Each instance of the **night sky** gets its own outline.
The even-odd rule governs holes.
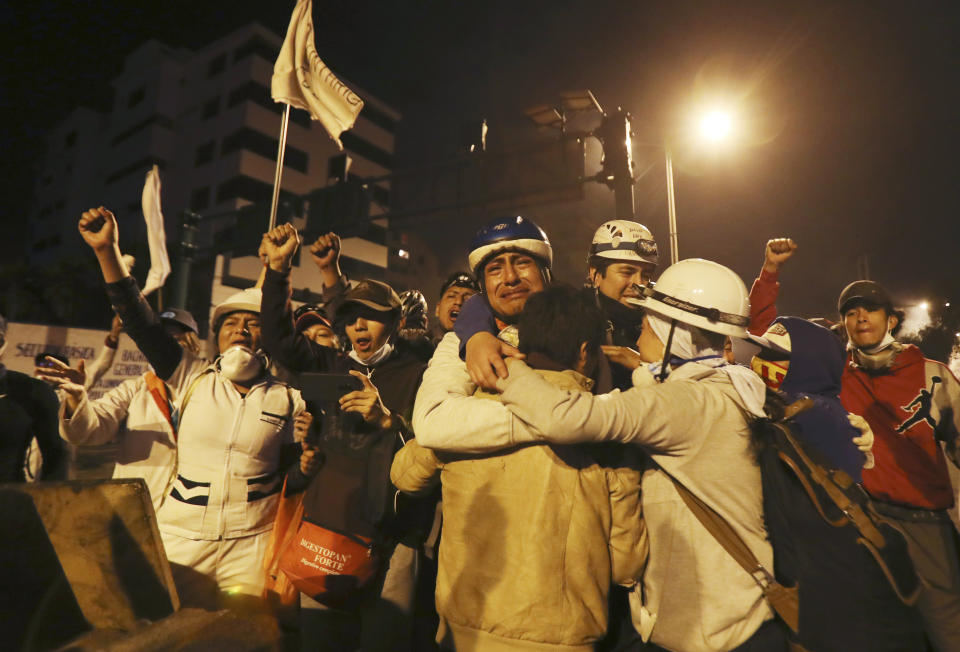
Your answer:
[[[681,258],[701,255],[733,267],[749,283],[761,265],[763,244],[769,237],[792,235],[802,247],[783,276],[782,312],[807,316],[832,313],[839,290],[856,276],[858,254],[867,253],[873,278],[887,285],[900,303],[960,301],[956,251],[960,244],[960,192],[957,180],[960,132],[960,19],[954,2],[651,2],[554,0],[550,2],[337,0],[314,2],[318,51],[330,67],[396,107],[405,117],[396,148],[399,168],[441,161],[454,154],[462,122],[487,118],[491,151],[536,136],[521,112],[527,107],[555,100],[562,91],[590,88],[607,109],[619,104],[635,116],[636,142],[656,143],[680,129],[689,102],[721,93],[741,107],[748,128],[738,146],[722,153],[678,152],[675,172]],[[77,3],[33,0],[0,9],[4,33],[2,80],[2,217],[8,230],[27,210],[44,132],[78,104],[99,107],[109,103],[109,80],[118,72],[122,57],[151,35],[174,46],[196,47],[254,19],[283,34],[293,3],[172,1],[147,4],[116,0]],[[661,149],[636,145],[638,219],[652,229],[667,257],[667,206]],[[585,234],[613,213],[613,194],[599,186],[590,189],[584,213],[571,217],[570,228]],[[462,257],[475,224],[429,224],[433,238],[444,237],[451,256]],[[583,270],[565,262],[559,276],[577,282]],[[22,244],[6,238],[4,256],[15,256]],[[538,205],[531,214],[536,219],[552,208]]]

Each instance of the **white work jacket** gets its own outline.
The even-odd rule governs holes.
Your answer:
[[[213,366],[185,357],[168,381],[175,393],[175,421],[178,425],[177,464],[168,497],[157,512],[160,531],[196,540],[230,539],[261,533],[271,529],[286,469],[280,467],[281,447],[293,443],[293,418],[306,407],[299,392],[271,376],[251,387],[245,397]]]

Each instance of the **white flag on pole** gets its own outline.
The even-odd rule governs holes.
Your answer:
[[[143,289],[143,294],[147,295],[156,289],[162,287],[171,270],[170,264],[166,248],[166,241],[160,196],[161,184],[157,165],[153,165],[152,169],[147,174],[142,196],[142,208],[147,230],[151,264]]]
[[[353,126],[364,102],[337,78],[320,58],[316,50],[312,17],[312,0],[298,0],[293,12],[286,37],[275,65],[271,86],[272,99],[308,111],[313,119],[320,121],[341,150],[340,134]]]

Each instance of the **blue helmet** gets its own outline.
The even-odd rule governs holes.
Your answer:
[[[553,257],[552,248],[546,234],[532,221],[519,216],[494,219],[478,231],[471,242],[468,263],[470,268],[482,289],[483,267],[493,256],[505,251],[519,251],[529,254],[537,260],[544,274],[548,279]]]

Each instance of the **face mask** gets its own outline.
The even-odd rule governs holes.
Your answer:
[[[896,341],[889,330],[888,330],[881,341],[876,345],[872,347],[861,349],[862,352],[870,355],[874,355],[883,351],[891,346]],[[848,343],[848,349],[853,349],[852,343]]]
[[[392,343],[388,340],[373,354],[365,360],[362,360],[353,348],[348,354],[348,357],[361,364],[367,367],[374,367],[393,353],[394,347]]]
[[[248,348],[241,345],[234,345],[227,349],[221,356],[219,362],[220,372],[229,380],[233,382],[244,382],[255,378],[262,373],[265,367],[265,361],[262,355],[258,355]]]
[[[758,356],[754,356],[751,360],[751,369],[758,374],[765,384],[773,389],[779,389],[789,369],[781,365],[776,362],[764,359]]]

